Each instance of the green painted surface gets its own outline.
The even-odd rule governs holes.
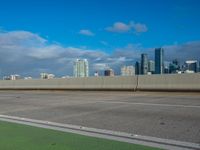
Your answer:
[[[156,148],[152,148],[144,146],[131,144],[127,143],[109,140],[103,139],[84,136],[76,134],[62,132],[53,130],[40,128],[24,125],[5,122],[0,121],[0,150],[157,150]]]

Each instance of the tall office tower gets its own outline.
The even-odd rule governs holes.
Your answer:
[[[154,74],[155,70],[155,62],[151,60],[148,62],[148,72],[151,72],[149,73]]]
[[[141,74],[143,74],[143,75],[147,74],[148,70],[148,58],[147,54],[141,54]]]
[[[199,62],[199,73],[200,71],[200,60]]]
[[[185,66],[184,70],[187,71],[185,70],[196,72],[198,72],[198,64],[197,60],[187,60],[189,61],[185,61]]]
[[[131,76],[135,75],[135,70],[133,66],[123,66],[121,69],[121,75],[124,76]]]
[[[89,75],[89,68],[87,59],[76,59],[76,61],[74,61],[74,65],[73,70],[74,68],[73,72],[74,70],[74,77],[88,77]]]
[[[162,48],[156,48],[155,51],[155,74],[163,74],[164,72],[164,49]]]
[[[114,73],[113,69],[108,69],[104,71],[104,76],[114,76]]]
[[[140,75],[141,73],[141,66],[139,62],[137,61],[135,64],[135,75]]]

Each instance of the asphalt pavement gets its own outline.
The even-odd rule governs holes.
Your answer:
[[[93,128],[110,130],[146,136],[149,136],[166,139],[176,140],[185,142],[200,143],[200,93],[187,93],[165,92],[111,92],[100,91],[102,92],[94,91],[0,91],[0,115],[7,115],[54,122],[65,124],[69,124]]]

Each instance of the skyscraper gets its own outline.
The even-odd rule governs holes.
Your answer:
[[[133,66],[123,66],[121,69],[121,75],[124,76],[131,76],[135,75],[135,71]]]
[[[155,74],[163,74],[164,72],[164,49],[162,48],[156,48],[155,51]]]
[[[139,62],[137,61],[135,64],[135,73],[136,75],[140,75],[141,73],[141,66]]]
[[[141,74],[145,75],[146,73],[147,75],[148,69],[148,59],[147,54],[141,54]]]
[[[151,60],[148,62],[148,72],[151,72],[149,73],[154,74],[155,70],[155,62]]]
[[[89,75],[89,68],[87,59],[76,59],[76,61],[74,61],[74,77],[88,77]]]

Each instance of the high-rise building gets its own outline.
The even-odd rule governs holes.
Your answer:
[[[200,71],[200,60],[199,62],[199,73]]]
[[[143,74],[143,75],[147,74],[148,70],[148,58],[147,54],[141,54],[141,74]]]
[[[104,76],[114,76],[114,70],[112,69],[108,69],[104,71]]]
[[[73,72],[74,70],[74,77],[88,77],[89,75],[89,68],[87,59],[76,59],[76,61],[74,61],[74,65],[73,70],[74,68]]]
[[[133,66],[123,66],[121,69],[121,75],[124,76],[131,76],[135,75],[135,70]]]
[[[198,72],[198,61],[196,60],[189,60],[185,61],[185,66],[184,70],[187,71],[185,70],[196,72]]]
[[[163,74],[164,72],[164,49],[162,48],[156,48],[155,51],[155,74]]]
[[[137,61],[135,64],[135,73],[136,75],[140,75],[141,73],[141,66],[139,62]]]
[[[149,73],[154,74],[155,70],[155,62],[151,60],[148,62],[148,72],[151,72]]]

